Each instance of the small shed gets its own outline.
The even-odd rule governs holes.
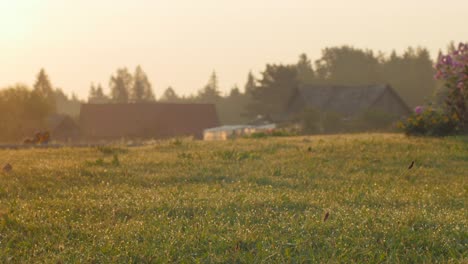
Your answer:
[[[57,114],[47,117],[47,126],[51,136],[51,140],[64,142],[75,141],[80,138],[80,129],[76,122],[70,116],[61,114]]]
[[[254,133],[265,132],[271,132],[276,128],[276,124],[265,124],[260,126],[248,125],[228,125],[206,129],[204,130],[203,137],[204,140],[225,140],[236,137],[250,135]]]
[[[226,140],[235,136],[240,136],[245,135],[247,130],[250,127],[246,125],[227,125],[223,126],[206,129],[204,130],[203,135],[203,139],[206,140]]]

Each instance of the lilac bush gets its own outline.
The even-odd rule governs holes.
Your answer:
[[[445,81],[445,85],[448,89],[448,95],[445,101],[446,111],[451,116],[455,116],[459,123],[458,125],[460,129],[466,132],[468,128],[468,43],[460,43],[457,49],[451,53],[440,57],[435,67],[437,71],[435,78]]]
[[[445,85],[448,90],[448,94],[445,100],[445,106],[441,109],[434,109],[431,107],[423,108],[422,106],[418,106],[414,109],[414,113],[408,118],[397,125],[404,130],[407,135],[420,135],[443,136],[461,132],[468,133],[468,44],[461,42],[456,50],[444,56],[441,56],[435,66],[436,70],[435,78],[444,81]]]

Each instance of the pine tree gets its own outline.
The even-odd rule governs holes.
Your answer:
[[[252,72],[250,71],[248,74],[247,81],[244,87],[245,94],[249,97],[251,97],[253,94],[256,88],[256,83],[255,78]]]
[[[231,89],[229,96],[231,98],[236,98],[241,96],[240,90],[237,85],[234,85]]]
[[[400,56],[393,51],[388,58],[380,62],[380,69],[383,80],[391,85],[395,90],[410,107],[413,107],[424,104],[432,97],[436,88],[436,82],[433,77],[435,73],[432,60],[430,58],[429,52],[425,49],[419,48],[415,49],[410,47]]]
[[[73,91],[71,95],[71,100],[74,101],[79,101],[78,97]]]
[[[215,74],[214,70],[207,84],[201,91],[199,91],[197,98],[200,102],[209,103],[214,103],[218,102],[221,98],[221,97],[218,85],[218,81],[216,73]]]
[[[163,94],[160,99],[160,101],[167,102],[176,102],[180,100],[180,98],[179,97],[171,86],[169,86],[163,93]]]
[[[141,66],[137,66],[135,72],[134,77],[134,81],[131,96],[132,101],[136,102],[153,101],[154,101],[154,94],[152,90],[151,83],[150,83],[146,74],[142,69]]]
[[[115,76],[111,76],[109,83],[109,86],[111,90],[111,97],[112,101],[120,103],[128,103],[129,101],[130,95],[129,97],[130,92],[133,82],[133,78],[131,74],[129,73],[127,68],[120,68],[122,69],[118,69]]]
[[[104,93],[101,84],[99,84],[96,86],[93,85],[95,84],[92,84],[90,90],[88,98],[88,102],[91,103],[104,103],[108,102],[108,98],[107,97]]]
[[[51,113],[56,111],[56,107],[55,94],[48,76],[43,68],[42,68],[38,74],[35,82],[33,88],[35,93],[39,96],[43,97],[48,102],[50,109]]]
[[[288,104],[297,91],[299,84],[297,77],[297,69],[295,65],[267,65],[265,70],[262,74],[262,78],[259,80],[259,84],[253,95],[252,102],[248,105],[247,114],[251,117],[255,117],[258,115],[262,115],[266,116],[271,115],[281,115],[287,110]]]
[[[101,84],[98,84],[97,88],[96,89],[96,99],[100,101],[100,102],[104,102],[107,101],[108,98],[107,97],[104,93]]]
[[[88,95],[88,101],[89,103],[93,103],[95,100],[97,96],[95,95],[97,95],[97,91],[95,85],[92,83],[90,87],[90,89]]]
[[[304,53],[300,55],[299,60],[296,66],[297,68],[297,74],[299,82],[303,84],[311,84],[315,82],[315,74],[312,67],[311,62],[305,53]]]

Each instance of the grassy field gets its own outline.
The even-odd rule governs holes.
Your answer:
[[[281,138],[244,139],[222,142],[206,142],[186,140],[169,140],[138,148],[113,147],[64,149],[0,150],[0,163],[10,162],[14,169],[8,173],[0,173],[0,262],[39,262],[156,263],[165,262],[200,263],[223,262],[267,263],[302,262],[308,263],[338,262],[407,263],[468,262],[468,138],[458,137],[441,139],[427,138],[409,138],[399,135],[363,135]],[[415,163],[411,170],[406,169],[414,159]],[[327,211],[330,217],[324,221]]]

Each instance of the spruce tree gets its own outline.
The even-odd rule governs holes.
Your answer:
[[[133,83],[133,77],[129,72],[127,68],[118,69],[115,76],[111,76],[109,83],[109,86],[111,90],[111,98],[113,102],[122,103],[128,103],[130,98],[130,91],[132,87]]]

